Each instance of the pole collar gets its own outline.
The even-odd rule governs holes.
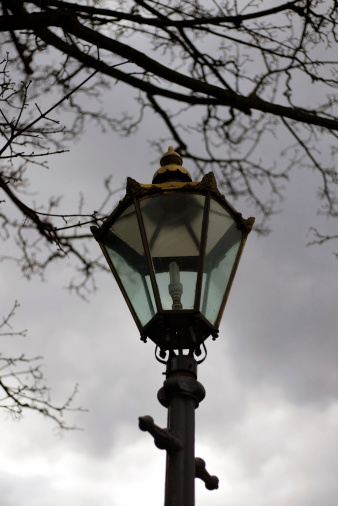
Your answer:
[[[164,407],[168,408],[170,404],[172,397],[179,396],[183,396],[192,398],[194,400],[196,409],[198,407],[200,402],[205,398],[206,393],[204,388],[202,384],[195,379],[188,376],[180,375],[175,375],[165,380],[163,386],[158,393],[158,400]]]

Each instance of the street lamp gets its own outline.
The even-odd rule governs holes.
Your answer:
[[[246,240],[254,222],[253,217],[245,220],[227,201],[219,192],[213,172],[208,174],[199,182],[192,182],[189,172],[183,167],[181,156],[171,148],[162,156],[160,169],[155,173],[152,184],[140,184],[128,177],[126,195],[100,228],[95,227],[91,229],[103,252],[139,329],[142,341],[152,340],[156,345],[155,356],[161,362],[166,364],[166,380],[158,395],[159,402],[168,408],[168,429],[161,429],[155,425],[151,417],[139,417],[140,428],[151,433],[157,446],[167,451],[165,506],[194,506],[194,481],[196,476],[202,478],[209,489],[218,488],[218,479],[206,473],[204,461],[194,457],[194,437],[195,409],[205,395],[204,387],[197,381],[197,364],[202,362],[206,356],[205,340],[210,336],[216,340],[222,315]]]

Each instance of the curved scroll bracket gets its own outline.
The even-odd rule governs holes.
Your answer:
[[[218,477],[214,476],[212,476],[208,473],[206,469],[206,465],[204,460],[200,458],[195,458],[195,477],[200,479],[205,483],[205,487],[209,490],[213,490],[218,489],[219,485],[219,481]]]
[[[157,426],[151,416],[144,416],[139,418],[139,428],[143,431],[149,432],[153,436],[154,440],[154,444],[160,449],[164,449],[169,453],[174,453],[179,451],[183,449],[183,444],[181,440],[169,429],[163,429]]]
[[[204,342],[203,341],[202,345],[204,352],[204,354],[202,358],[197,358],[195,359],[197,364],[199,365],[200,364],[207,358],[207,350]],[[202,354],[202,352],[200,348],[196,349],[198,350],[193,350],[194,355],[196,355],[196,357],[200,357]]]

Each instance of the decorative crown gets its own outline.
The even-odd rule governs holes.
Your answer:
[[[180,155],[174,150],[172,146],[169,146],[168,151],[162,155],[160,162],[161,167],[155,172],[152,183],[157,184],[172,181],[189,182],[193,182],[190,174],[182,165],[182,159]]]

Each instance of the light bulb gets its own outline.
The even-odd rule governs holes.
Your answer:
[[[180,280],[180,276],[179,267],[176,262],[171,262],[169,265],[169,270],[170,282],[168,287],[169,289],[169,293],[173,299],[172,309],[182,309],[181,298],[183,291],[183,286]]]

